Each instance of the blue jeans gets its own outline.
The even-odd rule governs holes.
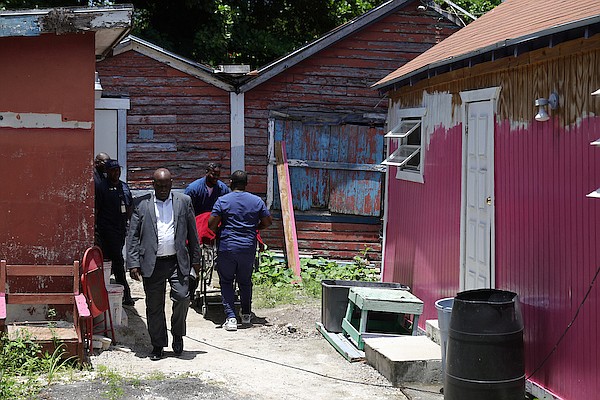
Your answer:
[[[230,251],[219,251],[217,259],[217,269],[221,289],[222,303],[227,318],[235,318],[235,281],[239,288],[241,308],[242,314],[250,314],[251,310],[252,292],[252,275],[256,251],[253,247],[251,250],[238,251],[234,252]]]

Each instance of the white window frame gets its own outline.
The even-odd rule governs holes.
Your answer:
[[[396,168],[396,179],[400,179],[424,184],[423,171],[425,155],[425,134],[424,117],[426,113],[426,108],[409,108],[396,110],[393,127],[384,137],[387,139],[387,158],[381,163],[387,166],[389,171],[391,166]],[[419,126],[421,136],[420,145],[408,145],[406,141],[409,135],[413,134]],[[404,168],[408,161],[420,153],[420,161],[418,169],[408,169]],[[399,141],[398,147],[394,152],[390,154],[390,145],[392,140]],[[409,128],[402,131],[407,122],[414,122]],[[401,153],[407,154],[404,157]]]

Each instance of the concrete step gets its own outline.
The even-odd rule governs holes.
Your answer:
[[[365,347],[365,360],[391,382],[393,386],[398,387],[410,382],[431,383],[442,382],[441,347],[426,336],[394,336],[384,335],[378,336],[374,334],[364,337]]]
[[[426,336],[430,338],[431,340],[439,345],[441,344],[441,334],[438,322],[438,320],[427,320],[426,323]]]

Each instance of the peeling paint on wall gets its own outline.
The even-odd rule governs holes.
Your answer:
[[[0,127],[19,128],[53,128],[76,129],[83,129],[88,130],[92,128],[92,121],[69,121],[60,114],[44,113],[26,113],[0,112]]]
[[[423,119],[422,128],[424,130],[426,139],[426,148],[429,148],[431,137],[436,130],[442,132],[447,133],[450,128],[462,123],[460,110],[461,104],[453,102],[453,94],[446,92],[439,92],[427,93],[425,90],[422,95],[421,104],[414,105],[410,107],[403,106],[399,100],[391,101],[388,113],[388,128],[396,125],[399,121],[398,112],[402,109],[424,107],[427,111]]]

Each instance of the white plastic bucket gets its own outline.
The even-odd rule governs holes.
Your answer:
[[[108,294],[109,301],[111,313],[113,324],[113,326],[122,326],[122,318],[123,310],[122,305],[124,289],[123,285],[115,284],[107,284],[106,287]]]
[[[112,266],[112,261],[110,260],[104,260],[103,263],[104,281],[107,288],[110,283],[110,279]]]

